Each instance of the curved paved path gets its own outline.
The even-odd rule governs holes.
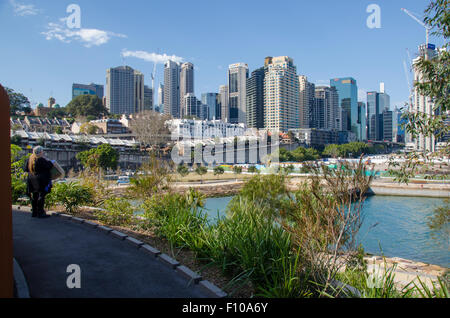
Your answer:
[[[13,230],[14,256],[22,268],[29,287],[31,297],[48,298],[97,298],[101,297],[148,298],[192,298],[207,297],[198,285],[194,285],[170,268],[159,261],[129,244],[88,226],[58,217],[53,216],[45,219],[32,218],[30,213],[17,210],[13,210]],[[78,264],[81,269],[81,288],[69,289],[65,283],[71,273],[65,272],[69,264]]]

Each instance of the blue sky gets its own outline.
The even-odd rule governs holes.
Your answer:
[[[202,0],[180,1],[130,0],[126,1],[86,0],[59,1],[41,0],[0,0],[0,27],[3,44],[0,50],[0,83],[24,94],[34,103],[45,102],[52,95],[61,106],[65,106],[71,99],[72,82],[105,84],[106,68],[123,65],[122,52],[129,52],[125,60],[126,64],[144,73],[146,85],[151,85],[150,77],[154,61],[158,61],[155,88],[162,79],[164,54],[192,62],[195,68],[195,90],[198,98],[205,92],[217,92],[219,85],[226,84],[226,70],[229,64],[243,62],[248,64],[251,71],[263,65],[265,56],[287,55],[293,58],[299,75],[307,75],[309,80],[319,85],[328,84],[330,78],[350,76],[356,78],[361,97],[366,91],[379,90],[379,82],[385,82],[386,92],[391,95],[391,106],[401,105],[408,99],[408,88],[402,62],[407,59],[406,47],[413,58],[417,52],[417,46],[425,41],[425,29],[399,9],[404,7],[421,17],[430,0],[324,0],[320,1],[300,0],[271,1],[259,0]],[[65,9],[73,2],[81,7],[81,29],[68,29],[63,18],[69,16]],[[366,9],[369,4],[377,4],[381,9],[381,29],[369,29],[366,24],[368,16]],[[431,42],[441,46],[444,40],[431,37]]]

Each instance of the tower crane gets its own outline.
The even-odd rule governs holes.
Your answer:
[[[400,9],[413,19],[418,23],[423,26],[426,30],[426,47],[428,47],[429,39],[429,32],[431,28],[422,21],[409,11],[407,9],[403,8]]]

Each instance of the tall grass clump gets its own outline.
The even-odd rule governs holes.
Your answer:
[[[191,188],[186,194],[168,193],[158,193],[145,200],[142,205],[144,222],[142,226],[148,228],[153,228],[158,235],[167,239],[170,243],[172,247],[181,248],[186,247],[194,251],[201,251],[203,247],[203,234],[207,226],[207,217],[201,209],[204,204],[204,196]]]
[[[94,214],[100,221],[106,224],[115,226],[120,225],[128,225],[132,224],[134,213],[136,209],[126,198],[113,197],[105,200],[103,204],[103,209],[96,211]]]

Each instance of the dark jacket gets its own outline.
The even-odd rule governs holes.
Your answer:
[[[51,170],[53,167],[53,163],[45,158],[41,157],[36,160],[35,167],[35,174],[30,173],[28,167],[29,159],[26,160],[24,170],[26,172],[28,172],[27,185],[27,194],[35,192],[50,192],[46,191],[46,187],[50,184],[51,180]]]

